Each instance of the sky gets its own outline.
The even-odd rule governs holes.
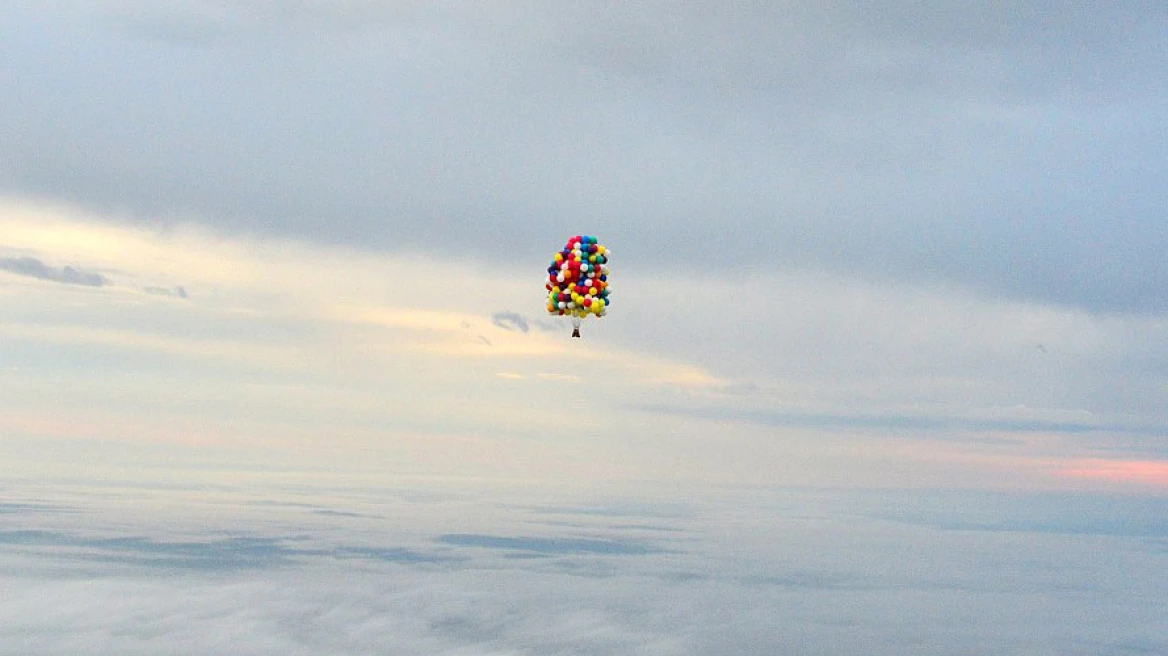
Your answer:
[[[1163,3],[653,2],[598,3],[257,0],[45,0],[0,6],[0,457],[0,578],[14,593],[0,605],[0,653],[210,653],[244,653],[593,654],[890,653],[1147,653],[1168,650],[1162,627],[1168,456],[1168,197],[1168,8]],[[544,311],[544,269],[569,236],[594,234],[611,252],[612,309],[571,340],[569,325]]]

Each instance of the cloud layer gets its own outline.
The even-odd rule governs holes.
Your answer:
[[[16,500],[0,518],[0,576],[7,591],[0,603],[1,653],[116,654],[176,653],[401,654],[734,654],[784,651],[887,654],[1024,650],[1111,654],[1162,650],[1168,643],[1160,618],[1164,542],[1163,499],[1137,499],[1117,505],[1111,497],[1086,495],[977,494],[778,489],[712,493],[698,504],[665,498],[661,505],[611,497],[605,505],[558,498],[555,506],[514,505],[515,489],[462,497],[443,489],[437,497],[405,501],[370,488],[329,506],[338,513],[323,516],[297,499],[320,499],[325,488],[301,488],[291,496],[265,496],[273,491],[248,485],[226,496],[265,501],[208,521],[216,502],[157,487],[147,492],[164,514],[119,511],[120,489],[79,486],[76,500],[55,495],[53,506],[85,505],[66,515],[44,514],[42,504]],[[491,524],[495,533],[447,533],[445,528]]]
[[[196,221],[235,233],[277,235],[493,263],[502,258],[538,259],[570,233],[599,233],[626,258],[624,266],[656,270],[813,270],[902,284],[945,283],[996,296],[1110,312],[1161,314],[1168,308],[1168,276],[1156,245],[1168,241],[1160,211],[1164,204],[1165,52],[1159,44],[1168,16],[1155,2],[1076,9],[1037,2],[971,8],[962,3],[891,3],[874,10],[840,2],[689,3],[684,9],[646,0],[603,9],[531,2],[433,6],[399,2],[218,4],[192,0],[178,3],[102,2],[81,6],[59,2],[4,9],[3,57],[16,63],[0,77],[15,99],[0,110],[0,124],[12,142],[0,164],[0,191],[11,195],[68,202],[149,224]]]

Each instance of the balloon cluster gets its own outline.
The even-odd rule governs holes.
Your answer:
[[[549,313],[570,316],[577,320],[592,315],[598,317],[606,315],[609,304],[608,263],[609,251],[602,245],[598,244],[596,237],[576,235],[570,238],[562,250],[556,253],[548,269],[547,290],[547,309]]]

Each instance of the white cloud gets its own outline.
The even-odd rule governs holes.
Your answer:
[[[766,480],[765,465],[742,461],[752,441],[774,442],[767,431],[795,431],[799,450],[815,442],[807,431],[941,432],[972,447],[989,434],[1008,445],[1039,431],[1062,432],[1082,457],[1117,446],[1158,453],[1154,438],[1166,426],[1160,395],[1168,378],[1161,339],[1168,328],[1156,318],[1100,316],[1062,308],[1003,301],[935,285],[895,286],[809,272],[758,271],[749,275],[651,275],[614,269],[614,306],[608,318],[587,321],[582,340],[568,338],[566,331],[522,330],[496,325],[500,311],[535,326],[542,314],[541,262],[485,270],[471,263],[414,256],[392,256],[290,240],[229,238],[188,226],[158,231],[101,222],[70,212],[13,204],[0,217],[9,251],[107,273],[116,284],[100,288],[22,283],[18,275],[0,288],[12,309],[0,322],[6,365],[21,374],[3,379],[10,427],[37,425],[37,413],[73,416],[77,428],[97,422],[99,434],[183,441],[171,427],[180,426],[210,442],[301,440],[336,429],[339,443],[366,444],[380,432],[492,435],[531,458],[522,440],[578,425],[587,433],[596,425],[605,445],[636,438],[635,458],[617,465],[597,446],[583,462],[587,471],[611,466],[624,475]],[[431,468],[444,460],[463,471],[486,460],[415,452]],[[191,290],[186,300],[141,293],[147,282]],[[744,450],[711,451],[701,433],[712,430]],[[551,451],[540,474],[572,466]],[[718,467],[688,466],[680,454],[702,454]],[[863,460],[855,460],[847,475],[867,481]],[[793,464],[814,462],[809,452],[783,454]],[[520,471],[510,464],[496,464],[495,473]],[[659,447],[675,453],[665,458],[652,455]],[[116,417],[133,412],[134,426]],[[678,435],[670,447],[659,435]]]
[[[364,487],[335,490],[328,484],[289,489],[246,483],[191,496],[180,487],[134,488],[143,505],[126,509],[123,487],[56,488],[49,503],[0,505],[1,654],[377,654],[525,654],[529,653],[711,655],[793,651],[882,654],[1027,650],[1058,652],[1120,653],[1125,649],[1161,650],[1168,642],[1161,618],[1162,498],[1132,497],[1121,508],[1107,495],[988,494],[965,490],[912,492],[758,488],[710,490],[699,499],[644,503],[661,488],[601,506],[547,496],[534,506],[524,489],[480,486],[457,495],[443,483],[405,487],[397,494]],[[576,541],[594,545],[607,540],[634,540],[657,548],[649,553],[571,549]],[[461,532],[485,530],[470,547],[437,538],[452,527]],[[399,559],[399,547],[452,560]],[[523,554],[525,541],[555,549]],[[224,559],[227,567],[207,567],[207,554]],[[253,547],[254,561],[229,550]]]

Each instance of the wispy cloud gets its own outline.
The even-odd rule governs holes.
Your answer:
[[[944,531],[972,531],[1006,533],[1037,533],[1071,535],[1112,535],[1139,539],[1168,537],[1168,500],[1161,495],[1116,497],[1107,493],[1065,492],[1032,493],[965,490],[935,490],[923,493],[885,492],[859,502],[854,510],[867,516],[897,521]]]
[[[1168,460],[1117,460],[1095,459],[1073,459],[1057,465],[1056,471],[1058,475],[1071,478],[1131,483],[1163,487],[1168,487]]]
[[[640,555],[654,553],[655,547],[639,541],[599,538],[567,537],[503,536],[472,534],[447,534],[438,537],[437,541],[446,545],[475,547],[513,552],[553,555],[603,554],[608,555]]]
[[[182,286],[169,287],[147,286],[142,289],[146,294],[179,298],[184,300],[190,298],[186,289]]]
[[[923,413],[876,415],[852,413],[820,413],[724,407],[680,407],[652,404],[638,408],[644,411],[679,415],[716,421],[733,420],[759,423],[763,425],[823,428],[869,428],[894,431],[904,435],[928,432],[940,439],[959,439],[963,433],[1050,433],[1073,434],[1126,432],[1130,434],[1163,436],[1168,434],[1164,429],[1139,425],[1120,425],[1088,420],[1073,421],[1037,417],[1021,408],[1015,417],[971,417],[936,415]]]
[[[529,332],[529,325],[526,319],[520,314],[513,312],[496,312],[491,317],[493,325],[505,330],[518,331],[524,333]]]
[[[233,569],[275,565],[292,551],[283,549],[279,541],[268,538],[234,537],[205,541],[167,542],[141,537],[83,537],[55,531],[37,530],[0,530],[0,544],[10,547],[35,548],[63,557],[84,560],[107,560],[160,568]]]
[[[0,258],[0,269],[15,274],[52,282],[93,287],[100,287],[110,284],[110,280],[102,274],[88,271],[68,265],[61,267],[53,267],[36,258],[26,256],[17,258],[7,257]]]

